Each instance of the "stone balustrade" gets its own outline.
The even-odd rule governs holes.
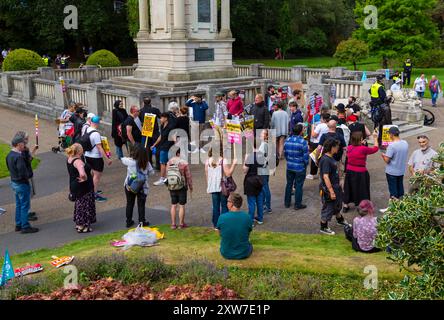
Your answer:
[[[35,94],[34,98],[39,101],[46,102],[50,104],[55,104],[55,96],[56,98],[55,89],[55,83],[52,81],[40,79],[35,79],[32,81],[34,93]]]

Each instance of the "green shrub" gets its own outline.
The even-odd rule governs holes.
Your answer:
[[[17,49],[10,52],[7,56],[3,63],[2,68],[3,71],[13,71],[32,70],[36,70],[40,67],[45,67],[45,64],[40,55],[33,51],[25,49]]]
[[[421,53],[414,61],[418,67],[429,68],[435,68],[444,67],[444,50],[432,50]]]
[[[444,235],[443,231],[444,223],[444,143],[442,143],[439,150],[439,154],[433,161],[439,165],[438,169],[428,174],[418,174],[411,178],[411,182],[419,185],[419,192],[406,196],[401,201],[391,201],[389,207],[388,214],[383,217],[378,226],[378,236],[377,240],[378,248],[390,247],[392,251],[390,258],[409,272],[399,286],[399,293],[390,293],[389,298],[394,299],[444,299],[444,256],[443,252],[444,244]]]
[[[225,268],[221,269],[212,263],[206,260],[192,260],[182,265],[177,266],[175,270],[176,276],[176,283],[181,284],[194,284],[200,287],[207,284],[214,284],[218,283],[224,285],[225,285],[227,280],[229,276],[229,271]]]
[[[86,63],[86,65],[90,65],[104,67],[117,67],[121,66],[121,62],[120,61],[116,55],[110,51],[106,50],[100,50],[98,51],[93,53],[88,59]]]

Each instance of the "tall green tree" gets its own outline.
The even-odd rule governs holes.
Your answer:
[[[365,41],[369,46],[371,51],[382,56],[393,57],[397,57],[405,55],[415,56],[419,52],[432,49],[437,43],[439,35],[437,27],[431,17],[431,11],[436,5],[436,0],[357,0],[355,12],[357,19],[358,28],[354,33],[355,38]],[[371,29],[367,28],[365,22],[368,16],[364,12],[364,8],[368,5],[374,5],[378,10],[378,24],[376,29]]]
[[[340,42],[335,53],[334,57],[339,60],[340,63],[352,63],[354,67],[354,70],[357,70],[357,63],[365,59],[369,56],[369,49],[366,43],[362,41],[354,39],[351,39]]]

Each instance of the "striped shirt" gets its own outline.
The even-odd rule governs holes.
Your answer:
[[[284,153],[287,163],[287,170],[295,172],[301,172],[305,171],[307,166],[309,162],[309,153],[307,141],[303,137],[299,136],[291,136],[285,141],[284,148]]]

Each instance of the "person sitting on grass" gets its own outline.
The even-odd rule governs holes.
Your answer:
[[[374,243],[377,235],[377,217],[374,216],[374,204],[369,200],[362,200],[359,205],[358,210],[359,216],[354,219],[353,223],[353,227],[346,225],[344,227],[344,231],[347,239],[352,242],[352,247],[355,251],[367,253],[373,253],[381,251],[381,249],[375,247]]]
[[[253,251],[253,247],[249,240],[249,235],[253,228],[253,224],[249,215],[241,209],[243,202],[242,196],[236,193],[232,193],[229,197],[227,203],[229,212],[225,213],[220,216],[217,224],[217,228],[221,237],[220,252],[225,259],[234,260],[246,259],[246,258],[250,257]]]

